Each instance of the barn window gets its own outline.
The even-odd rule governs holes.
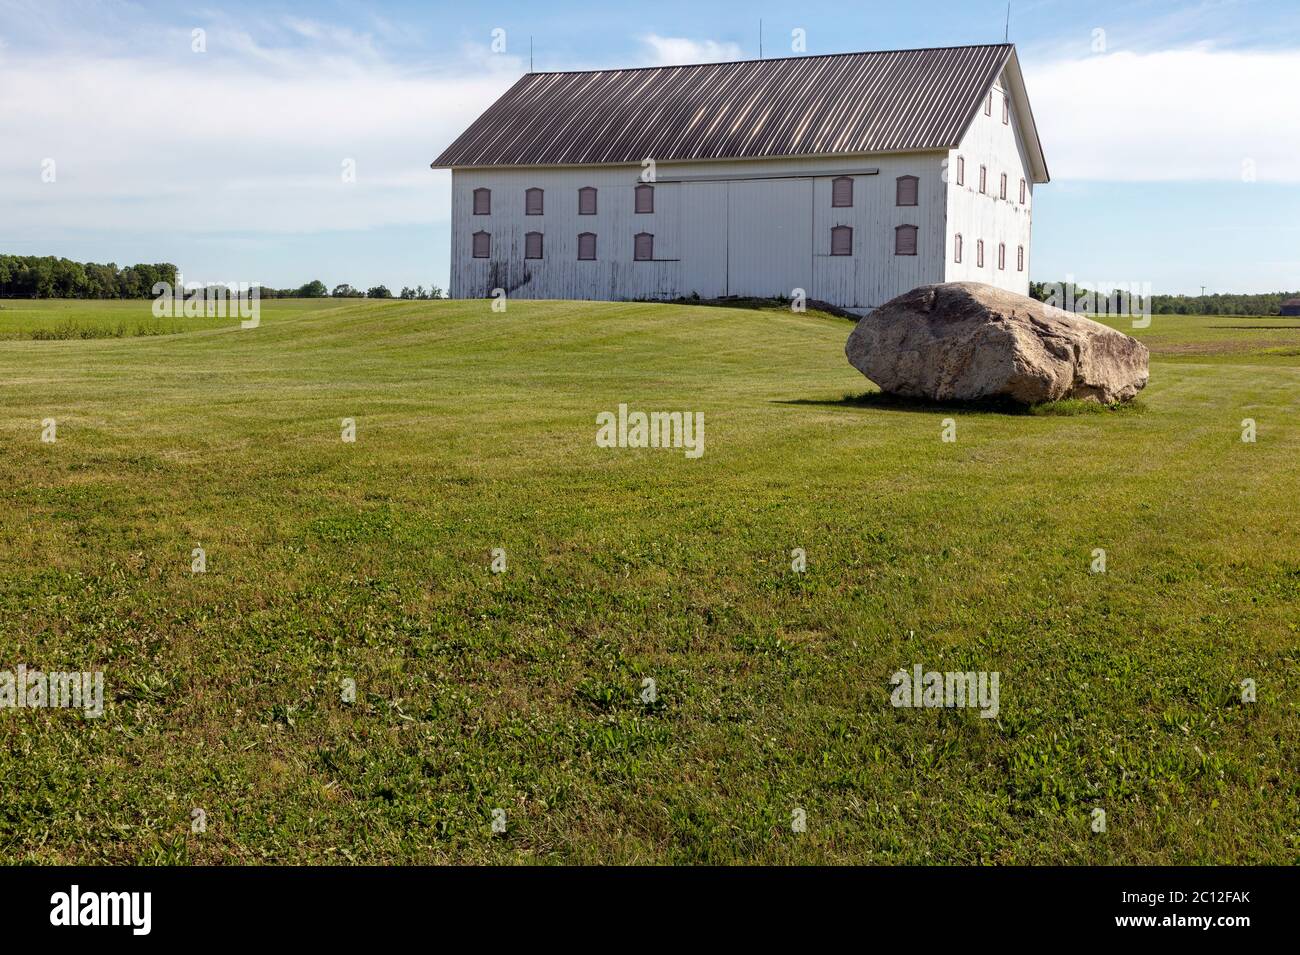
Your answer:
[[[597,190],[593,187],[581,187],[578,192],[578,213],[581,215],[593,215],[597,214]]]
[[[962,235],[958,232],[954,238],[954,262],[961,263],[962,259]]]
[[[478,188],[473,190],[473,215],[489,215],[491,204],[491,193],[489,188]]]
[[[526,190],[526,215],[543,215],[543,206],[544,194],[542,189],[534,187]]]
[[[653,248],[654,238],[653,234],[643,232],[635,235],[634,240],[634,259],[638,261],[648,261],[653,260]]]
[[[478,231],[473,234],[472,254],[474,258],[486,258],[490,257],[491,251],[491,238],[490,233],[483,231]]]
[[[852,256],[852,235],[853,231],[851,227],[841,225],[831,228],[831,256]]]
[[[832,182],[832,207],[853,207],[853,179],[849,177],[837,177]]]
[[[543,258],[543,234],[540,232],[528,232],[525,236],[525,259],[535,259],[539,260]]]
[[[901,225],[896,228],[895,255],[917,255],[917,227],[913,225]]]
[[[1000,198],[1005,200],[1007,197],[1007,174],[1002,172],[1000,182]]]
[[[977,268],[984,268],[984,243],[982,239],[977,240]]]
[[[1026,202],[1026,180],[1022,177],[1020,180],[1020,196],[1019,200],[1022,205]]]
[[[1004,92],[1002,99],[1002,122],[1005,126],[1009,124],[1009,99]]]
[[[918,202],[918,177],[909,175],[896,178],[896,206],[916,206]]]
[[[635,213],[640,214],[648,214],[654,212],[654,185],[642,184],[635,187]]]
[[[578,260],[596,260],[596,234],[587,232],[578,235]]]
[[[1018,246],[1017,259],[1017,271],[1024,271],[1024,249],[1023,245]]]
[[[999,270],[1005,270],[1005,243],[999,243],[998,250],[998,266]]]
[[[957,180],[956,178],[957,185],[964,185],[964,157],[959,156],[957,160]]]
[[[980,170],[979,192],[984,195],[987,191],[987,171],[986,166],[981,165]]]
[[[991,89],[987,96],[984,106],[984,111],[985,115],[991,115],[992,107],[993,93]]]

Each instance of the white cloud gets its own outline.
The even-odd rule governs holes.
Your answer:
[[[1026,83],[1053,178],[1111,180],[1242,180],[1243,164],[1250,160],[1259,181],[1300,182],[1300,123],[1296,123],[1296,90],[1300,88],[1300,50],[1245,52],[1203,47],[1147,53],[1120,52],[1077,59],[1025,63]]]
[[[675,65],[736,60],[742,58],[742,51],[737,43],[709,40],[697,40],[681,37],[665,37],[651,33],[639,37],[645,48],[645,59],[648,65]]]
[[[427,168],[437,154],[520,75],[519,61],[497,56],[488,64],[467,57],[437,72],[403,70],[364,51],[358,58],[283,48],[265,50],[244,37],[209,32],[208,54],[189,54],[186,32],[183,56],[90,58],[76,53],[5,60],[0,73],[0,201],[7,236],[28,239],[73,230],[158,230],[178,235],[233,231],[300,232],[446,221],[449,196],[445,174]],[[45,157],[56,160],[56,182],[42,182],[40,165]],[[343,182],[342,163],[356,160],[356,183]]]

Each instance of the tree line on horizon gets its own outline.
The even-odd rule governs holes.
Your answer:
[[[114,263],[85,263],[54,256],[27,256],[0,254],[0,298],[152,299],[154,285],[159,282],[175,285],[178,269],[171,263],[138,264],[120,267]],[[332,291],[321,280],[313,280],[295,289],[276,289],[261,285],[259,295],[263,298],[398,298],[410,300],[425,300],[445,297],[443,290],[434,284],[427,291],[423,286],[405,287],[396,296],[382,284],[361,291],[346,283],[336,285]]]
[[[0,254],[0,298],[143,299],[154,298],[153,287],[157,282],[176,283],[178,268],[170,263],[140,263],[128,266],[78,262],[59,257]],[[1198,296],[1151,294],[1151,314],[1218,315],[1277,315],[1284,301],[1300,296],[1300,292],[1274,292],[1253,294],[1219,293]],[[443,288],[405,287],[396,295],[382,283],[363,291],[343,282],[330,289],[321,280],[313,280],[297,288],[279,289],[261,286],[259,295],[264,298],[397,298],[407,300],[429,300],[446,297]],[[1092,294],[1102,297],[1107,293],[1061,283],[1030,282],[1030,296],[1046,302],[1054,291],[1077,302]]]
[[[1300,292],[1249,293],[1221,293],[1191,296],[1185,295],[1153,294],[1149,296],[1152,314],[1261,316],[1279,314],[1283,301],[1300,296]],[[1030,296],[1040,301],[1048,301],[1054,292],[1070,301],[1079,302],[1092,294],[1101,299],[1114,292],[1106,290],[1090,290],[1081,286],[1063,282],[1055,283],[1030,282]],[[1138,298],[1135,294],[1133,303],[1136,308]],[[1104,314],[1105,308],[1096,309]]]

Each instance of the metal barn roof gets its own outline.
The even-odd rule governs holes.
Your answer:
[[[852,53],[678,66],[525,74],[435,160],[433,167],[510,166],[638,163],[649,156],[659,161],[853,154],[954,148],[958,144],[990,86],[1009,64],[1008,76],[1034,165],[1035,181],[1047,181],[1047,172],[1012,44]]]

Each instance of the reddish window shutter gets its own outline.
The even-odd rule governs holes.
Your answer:
[[[964,157],[959,156],[957,162],[957,185],[964,185]]]
[[[539,232],[528,232],[525,237],[525,259],[543,259],[543,235]]]
[[[1017,271],[1024,271],[1024,246],[1018,246],[1017,263]]]
[[[916,206],[918,202],[918,185],[919,181],[916,176],[899,176],[896,182],[896,206]]]
[[[849,177],[838,177],[832,180],[832,207],[853,207],[853,179]]]
[[[473,234],[473,257],[478,258],[486,258],[490,257],[491,251],[491,237],[489,233],[485,231],[478,231]]]
[[[531,188],[526,191],[526,215],[543,215],[543,190],[540,188]]]
[[[962,235],[959,233],[955,235],[954,244],[954,261],[957,263],[961,263],[962,259]]]
[[[895,255],[917,255],[917,227],[913,225],[901,225],[896,228],[896,240]]]
[[[977,240],[977,268],[984,268],[984,244],[982,239]]]
[[[1000,198],[1005,200],[1007,196],[1007,175],[1003,172],[1000,179]]]
[[[981,164],[980,171],[979,191],[982,195],[987,192],[987,167]]]
[[[653,260],[653,247],[654,235],[642,232],[637,234],[634,238],[634,259],[638,261],[648,261]]]
[[[635,190],[635,213],[640,214],[649,214],[654,212],[654,189],[653,185],[643,184],[637,186]]]
[[[1026,180],[1022,177],[1020,180],[1020,204],[1024,204],[1026,200]]]
[[[473,215],[490,215],[490,190],[486,188],[478,188],[473,191]]]
[[[596,256],[596,234],[587,232],[589,233],[583,233],[578,236],[578,260],[595,260]]]
[[[1005,243],[999,243],[998,250],[998,266],[999,270],[1005,270]]]
[[[831,256],[852,256],[852,227],[842,226],[834,226],[831,231]]]
[[[593,187],[584,187],[579,189],[579,215],[593,215],[597,214],[597,190]]]

